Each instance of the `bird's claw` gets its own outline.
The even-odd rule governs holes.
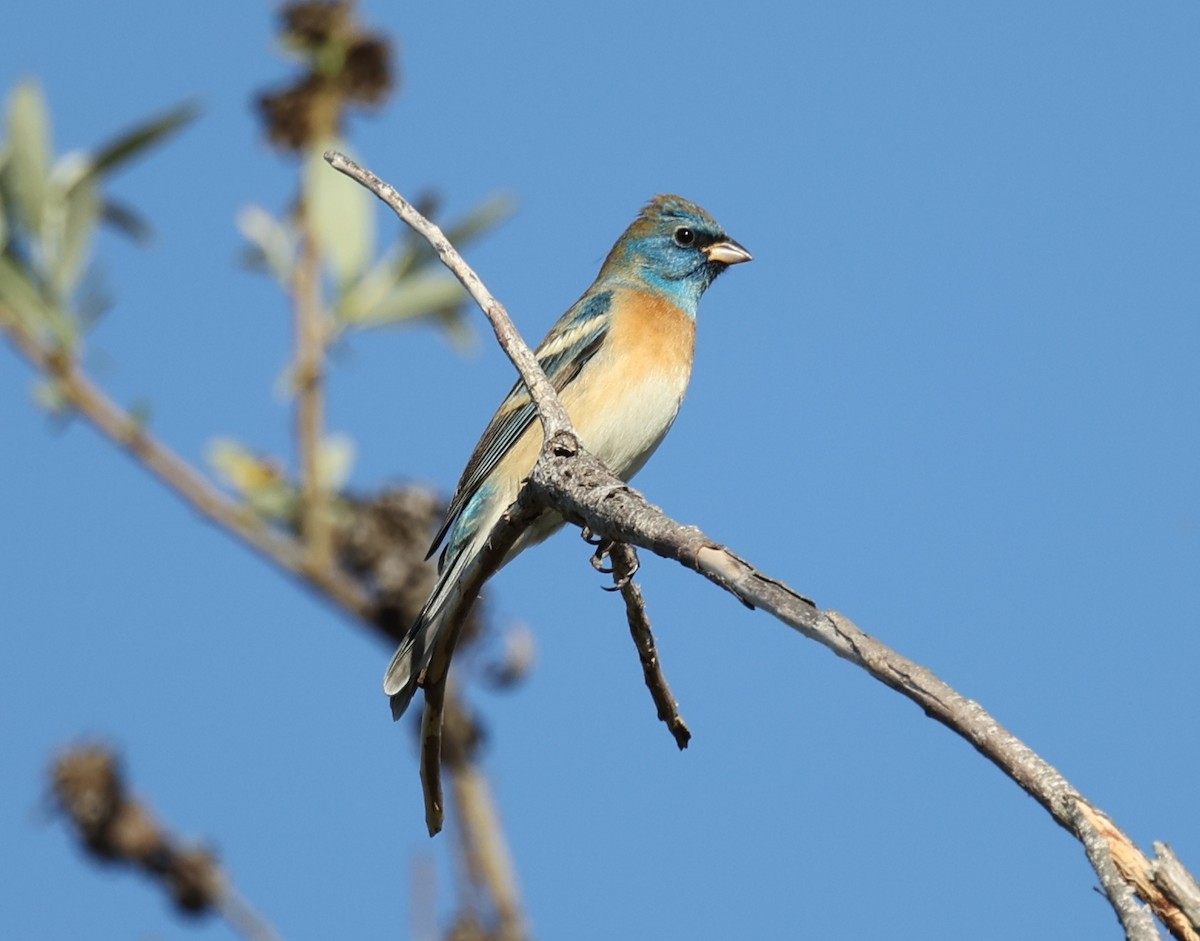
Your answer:
[[[604,558],[609,557],[615,543],[610,540],[604,540],[598,544],[597,550],[592,557],[591,562],[594,568],[602,574],[613,574],[616,566],[604,566]],[[614,579],[614,584],[610,586],[600,586],[606,591],[612,592],[623,590],[630,582],[641,566],[636,553],[633,553],[633,560],[629,571],[618,578]]]
[[[590,545],[595,545],[596,549],[590,560],[591,564],[596,571],[602,574],[612,574],[613,568],[606,566],[605,561],[609,556],[613,545],[613,541],[600,537],[592,540],[590,531],[585,530],[584,538]]]

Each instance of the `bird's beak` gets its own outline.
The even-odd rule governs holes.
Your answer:
[[[726,239],[714,243],[702,249],[710,262],[716,262],[727,265],[732,265],[752,260],[752,255],[737,242],[731,239]]]

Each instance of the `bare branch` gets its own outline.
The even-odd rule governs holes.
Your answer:
[[[1088,858],[1101,881],[1104,892],[1110,901],[1130,941],[1159,941],[1161,937],[1150,911],[1138,902],[1139,896],[1149,903],[1152,909],[1161,916],[1162,910],[1142,889],[1150,884],[1147,878],[1141,878],[1134,867],[1126,865],[1132,856],[1142,856],[1127,836],[1106,816],[1079,796],[1074,807],[1074,831],[1083,844]],[[1195,941],[1195,934],[1179,935],[1173,930],[1173,934],[1182,941]],[[1154,888],[1153,895],[1161,895]],[[1163,921],[1171,928],[1170,921]]]
[[[18,319],[0,305],[0,326],[18,351],[36,368],[53,379],[70,405],[111,440],[207,518],[236,535],[260,553],[367,624],[372,624],[375,605],[359,585],[334,566],[313,566],[297,541],[270,525],[254,511],[228,498],[174,451],[157,440],[146,427],[109,398],[89,378],[77,362],[64,353],[48,347],[20,324]]]
[[[613,583],[618,586],[625,603],[627,618],[632,638],[637,649],[646,685],[656,706],[658,718],[665,723],[680,750],[686,749],[692,733],[678,710],[678,706],[661,666],[642,591],[633,578],[638,566],[636,550],[628,544],[618,543],[609,547],[608,554],[613,564]]]
[[[444,763],[450,777],[450,788],[457,810],[458,831],[467,877],[472,885],[483,887],[494,908],[495,932],[487,935],[501,941],[519,941],[527,937],[528,931],[517,885],[515,868],[488,782],[479,765],[477,755],[483,734],[476,719],[464,705],[454,684],[449,683],[446,694]]]
[[[304,546],[314,568],[329,568],[333,558],[329,509],[329,491],[322,474],[321,452],[324,434],[324,358],[326,339],[320,300],[320,257],[311,230],[306,206],[299,209],[300,246],[292,284],[294,311],[295,354],[293,373],[296,401],[296,438],[299,455],[300,503],[300,530]]]
[[[52,788],[58,808],[71,820],[84,848],[95,858],[106,863],[122,863],[134,866],[161,882],[181,911],[191,915],[218,912],[248,941],[278,941],[279,937],[271,925],[237,894],[213,853],[200,847],[187,847],[158,824],[150,810],[128,793],[117,757],[104,747],[94,745],[72,748],[60,756],[51,770]]]
[[[428,241],[446,267],[457,277],[491,323],[498,341],[518,371],[533,399],[547,439],[561,432],[573,432],[570,420],[553,387],[538,364],[532,352],[519,335],[505,308],[487,289],[480,278],[465,261],[439,228],[420,213],[392,186],[340,152],[331,150],[324,155],[331,166],[363,185],[389,206],[400,218]]]
[[[1091,819],[1098,812],[1059,772],[1001,725],[977,703],[962,696],[928,670],[882,644],[835,611],[820,611],[815,604],[782,582],[768,576],[694,527],[684,526],[666,516],[584,450],[571,454],[566,439],[548,442],[529,482],[542,500],[560,510],[569,519],[610,540],[637,544],[692,568],[754,608],[760,608],[918,704],[925,713],[963,737],[1048,810],[1056,821],[1081,840],[1128,937],[1139,940],[1159,937],[1147,912],[1133,900],[1128,883],[1113,865],[1113,828],[1099,833]],[[1153,904],[1134,884],[1140,898]]]
[[[340,152],[331,150],[323,155],[332,167],[363,185],[389,206],[402,220],[427,240],[445,266],[458,278],[491,323],[498,341],[517,369],[530,392],[542,423],[545,438],[567,438],[573,448],[575,439],[571,422],[555,391],[527,344],[520,336],[503,305],[491,294],[441,230],[406,200],[395,188]],[[472,560],[462,579],[467,589],[460,593],[461,603],[445,615],[450,633],[449,641],[440,648],[421,682],[426,694],[421,729],[421,772],[427,827],[431,836],[439,832],[445,819],[440,777],[443,715],[447,670],[463,623],[484,583],[496,570],[523,527],[541,509],[520,498],[491,533],[486,550]]]
[[[1129,937],[1142,937],[1133,931],[1140,926],[1135,919],[1138,912],[1153,928],[1153,922],[1141,907],[1135,904],[1134,893],[1146,902],[1174,937],[1182,941],[1200,941],[1200,934],[1195,917],[1196,882],[1168,848],[1165,859],[1151,862],[1122,830],[1105,814],[1081,800],[1078,806],[1079,815],[1084,818],[1084,840],[1089,857],[1105,882],[1106,891],[1112,886],[1124,891],[1125,904],[1118,910]],[[1178,896],[1185,902],[1181,906],[1172,895]],[[1191,893],[1186,887],[1190,880]],[[1163,845],[1156,844],[1156,852]]]
[[[1169,845],[1159,842],[1154,842],[1153,847],[1157,856],[1152,865],[1154,883],[1161,888],[1165,896],[1183,912],[1190,923],[1194,926],[1200,925],[1200,886],[1195,878],[1180,862]]]
[[[1158,936],[1148,912],[1130,898],[1128,874],[1114,875],[1113,839],[1097,829],[1088,811],[1099,812],[1055,769],[1002,726],[977,703],[962,696],[928,670],[882,644],[835,611],[822,611],[810,600],[691,527],[673,521],[620,480],[580,445],[555,394],[502,308],[436,227],[423,218],[396,190],[340,153],[329,151],[324,157],[336,168],[369,188],[430,242],[444,263],[464,284],[491,321],[500,342],[531,391],[546,433],[541,455],[516,504],[525,508],[552,507],[571,521],[612,542],[638,545],[692,568],[753,608],[760,608],[918,704],[930,716],[963,737],[1050,812],[1056,821],[1083,842],[1110,902],[1130,938],[1142,941]],[[506,517],[493,533],[493,538],[514,520]],[[474,600],[474,590],[463,593],[465,609]],[[422,761],[423,772],[437,763]],[[438,815],[441,809],[439,790],[436,794]]]

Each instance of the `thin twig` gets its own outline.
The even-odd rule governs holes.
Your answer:
[[[212,851],[185,845],[158,822],[147,805],[129,793],[117,755],[102,745],[88,745],[71,748],[57,758],[51,771],[51,786],[58,809],[70,819],[84,848],[100,862],[133,866],[161,884],[180,909],[191,914],[219,912],[234,930],[250,941],[280,941],[275,929],[239,895]]]
[[[471,885],[483,887],[495,912],[480,914],[483,922],[485,914],[496,921],[496,930],[488,935],[499,941],[520,941],[528,936],[516,881],[516,872],[490,787],[476,757],[482,738],[482,733],[475,718],[462,702],[453,683],[448,683],[446,694],[445,752],[443,758],[450,780],[450,792],[457,808],[457,831],[462,849],[464,876]]]
[[[393,210],[408,225],[427,240],[445,266],[458,278],[491,323],[498,342],[517,368],[537,408],[546,439],[575,438],[569,416],[533,354],[516,329],[503,305],[493,296],[440,229],[410,204],[396,189],[342,153],[331,150],[323,155],[331,166],[366,187]],[[482,586],[495,571],[524,525],[539,509],[519,499],[491,533],[486,548],[472,562],[461,578],[467,589],[459,593],[460,603],[444,615],[450,633],[447,641],[437,651],[424,676],[425,701],[421,729],[421,771],[427,828],[432,836],[440,831],[445,818],[440,776],[444,690],[450,660],[462,626]]]
[[[628,623],[641,663],[645,683],[656,706],[658,718],[665,723],[680,750],[686,749],[692,734],[679,711],[678,706],[661,666],[642,591],[632,578],[638,567],[636,550],[628,544],[618,543],[610,546],[608,554],[613,566],[613,581],[618,585],[625,604]]]
[[[295,414],[300,486],[300,528],[304,544],[314,568],[328,568],[333,559],[328,490],[323,478],[321,455],[324,432],[324,363],[325,339],[320,296],[320,256],[311,231],[307,208],[302,204],[299,210],[300,246],[293,279],[295,354],[293,373],[296,403]]]
[[[562,432],[573,432],[570,420],[555,391],[530,349],[521,338],[505,308],[487,289],[480,278],[466,262],[438,227],[419,212],[393,187],[368,170],[338,151],[330,150],[323,155],[330,165],[367,188],[390,207],[402,220],[427,240],[445,266],[457,277],[488,319],[502,348],[513,363],[527,387],[536,406],[547,439]]]
[[[35,368],[55,380],[66,401],[82,416],[208,519],[241,538],[244,542],[301,581],[325,595],[365,624],[372,624],[375,605],[358,584],[333,566],[313,567],[298,541],[272,527],[260,515],[224,495],[178,454],[157,440],[146,428],[99,389],[73,359],[46,346],[19,323],[16,317],[0,307],[0,325],[14,346]]]
[[[281,941],[281,937],[270,923],[260,914],[231,886],[226,886],[225,890],[217,901],[217,908],[233,930],[249,941]]]
[[[1080,806],[1095,809],[1058,771],[989,715],[979,704],[962,696],[928,670],[876,640],[836,611],[823,610],[781,581],[771,578],[694,527],[673,521],[582,449],[571,454],[568,440],[549,442],[530,477],[530,488],[567,518],[608,539],[636,544],[697,571],[751,607],[761,609],[855,665],[919,705],[925,713],[967,740],[1051,813],[1053,819],[1083,842],[1107,896],[1131,939],[1157,937],[1145,932],[1145,910],[1131,900],[1126,882],[1114,878],[1113,844],[1107,837],[1096,842]]]
[[[1057,770],[999,724],[982,707],[953,690],[931,672],[880,643],[837,612],[819,610],[813,602],[785,584],[770,577],[704,535],[698,528],[679,525],[626,485],[584,449],[571,431],[554,432],[570,423],[529,350],[517,334],[506,313],[436,227],[423,218],[393,188],[341,154],[330,151],[324,156],[333,166],[370,188],[409,224],[428,239],[443,262],[467,288],[493,324],[498,338],[532,393],[545,429],[544,449],[517,503],[554,508],[568,519],[609,540],[637,545],[690,567],[753,607],[761,608],[920,705],[928,715],[959,734],[1044,806],[1057,822],[1082,841],[1092,838],[1079,806],[1093,807]],[[1148,938],[1143,908],[1129,901],[1125,881],[1112,879],[1112,847],[1106,840],[1102,848],[1088,851],[1111,905],[1132,939]],[[466,592],[465,606],[473,601],[473,593]]]

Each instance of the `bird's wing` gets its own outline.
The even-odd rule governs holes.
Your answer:
[[[585,295],[554,326],[535,352],[536,359],[559,394],[575,379],[605,341],[611,321],[609,314],[613,292],[607,290]],[[536,417],[536,410],[523,381],[518,380],[500,406],[477,445],[462,475],[444,521],[432,543],[427,557],[432,556],[470,499]]]

